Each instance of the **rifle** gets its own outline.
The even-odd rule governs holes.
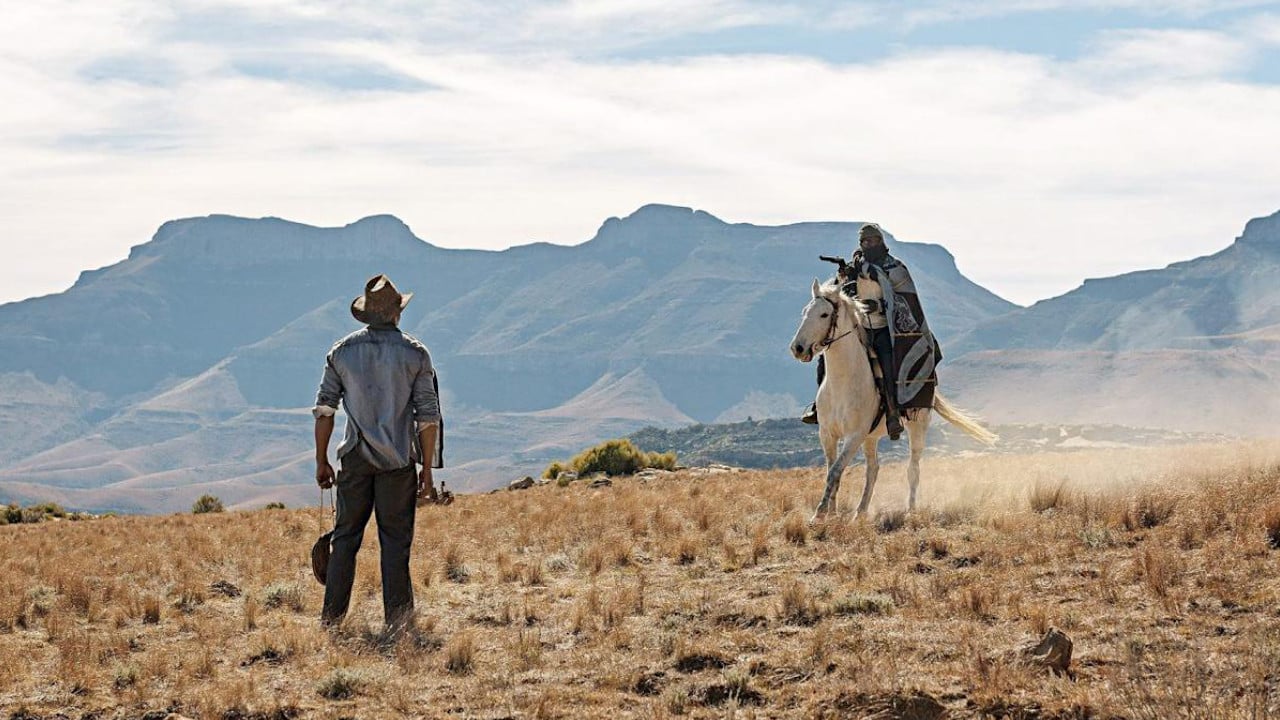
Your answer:
[[[821,255],[818,258],[823,261],[838,265],[837,276],[842,282],[852,278],[851,265],[844,258]]]

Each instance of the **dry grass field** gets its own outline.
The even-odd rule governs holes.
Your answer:
[[[842,516],[814,528],[805,522],[821,491],[821,470],[708,473],[693,469],[593,490],[581,483],[480,496],[420,511],[414,561],[419,633],[395,643],[381,639],[375,532],[369,531],[360,561],[352,618],[332,637],[317,626],[322,589],[309,576],[308,551],[323,522],[319,509],[119,518],[0,527],[0,704],[4,718],[162,718],[171,713],[200,718],[560,717],[867,718],[1280,718],[1280,469],[1280,446],[1259,443],[1214,447],[926,460],[920,513],[904,516],[903,466],[885,466],[870,520]],[[1069,677],[1049,674],[1018,656],[1052,626],[1067,632],[1076,647]],[[846,513],[861,492],[860,467],[847,473],[840,506]]]

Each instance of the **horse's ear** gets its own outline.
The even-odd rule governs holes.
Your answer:
[[[819,297],[820,291],[820,286],[819,279],[815,278],[812,285],[812,297],[815,298]]]

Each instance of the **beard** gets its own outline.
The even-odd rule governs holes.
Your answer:
[[[877,245],[863,249],[863,254],[866,260],[870,262],[878,265],[882,263],[888,255],[887,247],[883,244],[877,244]]]

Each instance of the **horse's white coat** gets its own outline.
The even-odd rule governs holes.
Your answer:
[[[842,473],[861,445],[866,459],[866,476],[862,497],[857,510],[859,515],[867,512],[879,472],[877,442],[888,433],[883,420],[872,429],[879,407],[879,395],[867,351],[867,336],[862,323],[863,312],[856,303],[843,295],[836,284],[821,285],[814,279],[811,300],[804,309],[801,323],[791,344],[791,351],[798,360],[809,363],[818,353],[825,353],[826,374],[817,394],[820,439],[827,464],[826,488],[813,519],[817,520],[834,510]],[[920,475],[920,463],[931,415],[928,409],[914,409],[905,413],[904,421],[910,452],[907,472],[909,487],[908,509],[915,509]],[[947,402],[940,393],[935,393],[934,410],[963,431],[985,443],[993,443],[997,438],[973,419]]]

